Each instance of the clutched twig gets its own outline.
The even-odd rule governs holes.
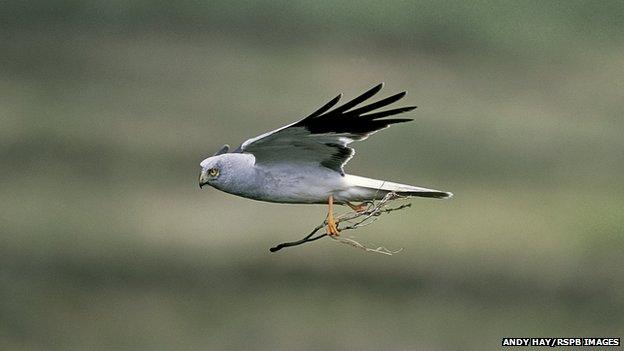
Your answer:
[[[410,207],[412,203],[406,203],[393,207],[388,206],[393,202],[407,198],[392,192],[384,196],[381,200],[373,201],[369,201],[365,203],[366,207],[359,211],[346,212],[336,217],[336,224],[340,232],[355,229],[372,224],[383,214],[404,209]],[[300,240],[282,243],[270,248],[270,252],[275,252],[287,247],[295,246],[314,241],[324,237],[328,236],[337,242],[349,245],[353,247],[361,249],[367,252],[378,253],[388,255],[392,255],[403,250],[390,250],[382,246],[375,248],[369,247],[357,241],[353,237],[349,238],[341,236],[330,236],[326,233],[319,234],[315,236],[319,231],[327,226],[327,220],[325,220],[313,229],[310,233]],[[340,223],[345,223],[345,226],[340,227]]]

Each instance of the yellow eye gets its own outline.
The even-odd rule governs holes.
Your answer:
[[[212,177],[214,177],[218,176],[219,172],[220,171],[216,168],[212,168],[208,170],[208,174]]]

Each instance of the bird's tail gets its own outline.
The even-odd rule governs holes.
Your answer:
[[[407,196],[413,196],[443,199],[452,197],[453,193],[438,190],[419,187],[403,184],[351,175],[345,175],[345,181],[352,186],[350,193],[351,197],[351,201],[365,201],[375,199],[380,199],[390,192],[394,192],[400,195]]]

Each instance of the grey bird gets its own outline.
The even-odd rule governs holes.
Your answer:
[[[338,95],[310,115],[296,122],[247,140],[234,151],[229,152],[229,146],[225,145],[211,157],[204,159],[200,164],[199,186],[209,185],[224,192],[256,200],[279,203],[308,204],[328,204],[327,233],[334,236],[339,235],[333,213],[333,203],[347,205],[356,210],[362,210],[364,204],[354,206],[353,202],[363,202],[381,199],[391,191],[403,196],[413,196],[443,199],[452,197],[452,193],[443,191],[346,174],[343,168],[356,152],[348,145],[354,141],[360,141],[392,124],[407,122],[413,120],[405,118],[383,118],[413,110],[417,106],[411,106],[378,111],[404,97],[407,92],[402,92],[363,106],[357,107],[379,92],[383,86],[382,82],[352,100],[334,108],[342,96]]]

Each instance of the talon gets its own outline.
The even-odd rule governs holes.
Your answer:
[[[333,237],[335,237],[339,236],[339,231],[337,225],[337,223],[334,218],[333,211],[333,195],[330,195],[328,201],[328,210],[327,221],[327,234]]]

